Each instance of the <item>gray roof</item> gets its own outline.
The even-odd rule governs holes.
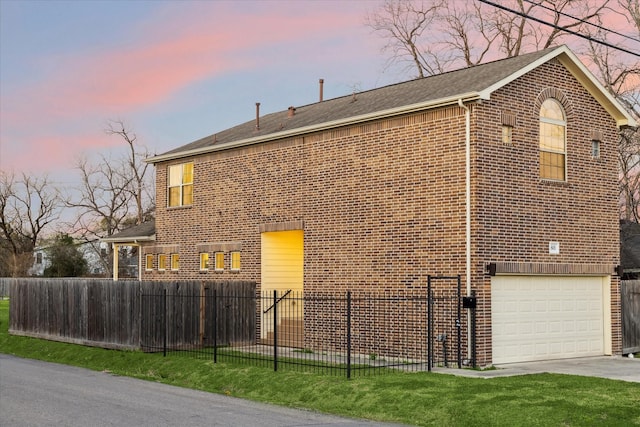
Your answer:
[[[142,241],[151,241],[155,240],[155,220],[151,220],[138,225],[133,226],[111,236],[101,239],[101,240],[105,242],[122,243]]]
[[[169,151],[163,154],[176,153],[277,132],[287,129],[294,129],[356,116],[363,115],[378,111],[445,98],[449,98],[459,94],[478,92],[496,83],[544,55],[553,49],[545,50],[433,76],[408,81],[311,104],[296,107],[294,117],[288,117],[288,109],[260,117],[260,129],[256,131],[255,120],[244,123]]]
[[[255,119],[219,132],[148,159],[150,163],[188,156],[218,149],[230,148],[235,144],[240,145],[259,142],[319,130],[322,126],[335,127],[346,124],[350,118],[352,122],[370,120],[376,113],[388,115],[407,113],[408,107],[415,106],[419,109],[454,103],[459,99],[467,101],[475,99],[488,99],[491,92],[527,72],[538,64],[563,54],[568,54],[571,64],[580,63],[565,45],[519,56],[495,61],[441,74],[399,83],[307,105],[295,107],[295,113],[291,118],[286,110],[260,116],[258,130]],[[596,90],[599,94],[605,91],[582,64],[576,64],[576,68],[581,74],[588,74],[587,78],[597,86]],[[625,110],[611,99],[603,100],[614,103],[612,111]],[[633,119],[623,112],[623,119],[631,123]],[[611,98],[607,93],[602,93],[603,98]]]

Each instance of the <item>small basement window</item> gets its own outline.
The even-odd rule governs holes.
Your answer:
[[[148,272],[149,271],[153,270],[153,258],[154,258],[153,254],[147,254],[145,257],[145,268]]]
[[[224,253],[222,252],[216,252],[214,256],[215,258],[215,271],[223,271],[224,269]]]
[[[234,251],[232,252],[231,253],[231,270],[234,271],[239,271],[241,266],[240,259],[240,252],[238,251]]]
[[[209,253],[200,253],[200,271],[205,271],[209,270]]]
[[[172,254],[171,255],[171,270],[175,271],[179,270],[179,254],[175,253],[174,253]]]
[[[165,254],[159,254],[158,257],[158,269],[159,271],[163,271],[167,269],[167,255]]]

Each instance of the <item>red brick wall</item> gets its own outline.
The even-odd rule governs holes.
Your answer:
[[[614,121],[569,74],[559,63],[550,63],[543,66],[496,93],[490,101],[475,109],[477,129],[474,136],[476,159],[474,216],[479,220],[473,224],[480,260],[562,263],[596,263],[617,265],[619,261],[617,194],[617,166],[616,154],[618,138]],[[548,86],[551,75],[555,77],[553,87],[563,92],[571,106],[567,120],[567,182],[544,181],[539,178],[538,143],[539,112],[532,101]],[[513,146],[501,144],[500,112],[507,110],[516,112],[517,123],[513,131]],[[592,143],[590,133],[591,129],[600,130],[605,134],[601,146],[601,156],[598,160],[591,157]],[[548,245],[550,241],[560,242],[560,255],[549,255]]]
[[[157,251],[164,245],[180,245],[180,272],[145,272],[145,278],[161,279],[218,277],[215,272],[199,273],[196,244],[222,242],[240,242],[242,249],[242,269],[240,273],[223,272],[222,276],[232,274],[239,279],[260,280],[260,224],[303,220],[305,230],[305,290],[343,290],[360,287],[386,288],[424,286],[424,274],[455,274],[463,267],[464,237],[464,167],[463,120],[458,107],[366,125],[201,156],[194,160],[194,205],[186,208],[166,208],[166,170],[169,163],[157,165],[157,189],[156,244],[145,251]]]
[[[465,147],[464,110],[456,106],[421,113],[194,157],[194,206],[166,209],[166,167],[182,160],[157,164],[156,244],[144,250],[153,254],[179,246],[180,264],[179,272],[143,272],[144,279],[235,279],[260,281],[260,225],[297,221],[304,223],[305,292],[339,292],[348,290],[399,290],[426,287],[426,276],[465,274]],[[592,263],[618,265],[618,224],[616,204],[616,124],[560,64],[552,61],[493,94],[491,100],[472,106],[473,269],[472,286],[479,294],[478,353],[482,365],[491,362],[490,278],[485,273],[486,262],[515,261],[545,263]],[[545,89],[560,89],[570,105],[567,129],[567,183],[541,182],[538,167],[538,110],[534,101]],[[198,244],[225,244],[242,250],[242,271],[230,272],[228,253],[224,273],[199,272]],[[501,113],[515,113],[514,144],[508,147],[501,142]],[[590,130],[602,130],[601,159],[591,160]],[[548,254],[548,242],[560,241],[561,253],[555,257]],[[619,327],[619,312],[614,308],[614,329]],[[614,350],[620,347],[619,333],[614,333]],[[611,301],[616,304],[619,299],[616,285]]]
[[[618,138],[615,122],[558,61],[551,61],[495,93],[490,100],[474,108],[474,179],[473,225],[474,263],[474,280],[482,307],[487,315],[480,319],[478,333],[479,357],[487,362],[491,360],[490,278],[485,273],[485,264],[491,262],[516,262],[562,264],[603,264],[601,270],[613,275],[614,266],[619,265],[619,241],[617,199],[617,161],[616,154]],[[539,110],[534,102],[540,95],[543,99],[546,91],[564,95],[567,118],[567,182],[544,181],[539,178],[539,154],[538,150]],[[612,281],[612,329],[614,353],[621,353],[618,279],[614,277]],[[501,116],[503,112],[515,113],[516,124],[513,130],[513,146],[501,143]],[[603,131],[600,159],[592,159],[591,130]],[[560,255],[550,255],[548,246],[551,241],[560,243]]]

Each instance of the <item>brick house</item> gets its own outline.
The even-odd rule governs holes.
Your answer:
[[[569,49],[563,46],[328,100],[311,104],[261,116],[256,108],[256,119],[148,159],[156,168],[157,199],[155,241],[143,245],[143,279],[254,280],[262,290],[281,289],[334,292],[424,288],[427,275],[461,275],[465,295],[477,294],[477,359],[480,365],[593,355],[620,354],[619,250],[616,152],[619,128],[637,123],[598,82]]]

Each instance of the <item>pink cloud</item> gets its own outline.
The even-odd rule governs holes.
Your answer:
[[[306,8],[292,7],[269,8],[252,14],[233,9],[234,3],[188,3],[189,7],[170,3],[132,32],[131,41],[127,45],[69,55],[51,56],[42,60],[48,72],[48,78],[20,87],[9,87],[3,95],[0,167],[29,168],[44,168],[56,164],[70,165],[69,153],[104,145],[104,139],[87,136],[87,129],[95,127],[96,134],[100,134],[102,123],[113,117],[122,117],[145,108],[165,102],[185,88],[195,83],[234,71],[269,66],[258,62],[270,59],[266,53],[278,46],[281,52],[275,61],[288,60],[286,46],[304,43],[311,46],[334,33],[361,26],[362,11],[354,8],[351,13],[336,13],[334,8],[326,11],[317,5],[311,14]],[[294,58],[302,61],[313,60],[313,50],[307,49],[309,58]],[[283,3],[290,7],[296,3]]]
[[[51,58],[56,62],[64,64],[46,80],[20,92],[27,103],[22,105],[21,113],[33,120],[34,99],[44,100],[34,107],[47,110],[45,117],[72,117],[79,112],[96,111],[125,113],[129,110],[164,101],[177,91],[195,82],[231,71],[256,67],[257,54],[278,45],[306,40],[313,46],[313,37],[325,37],[340,28],[353,26],[353,16],[336,15],[334,11],[324,15],[320,14],[284,18],[274,13],[257,16],[230,16],[224,19],[217,15],[217,9],[204,8],[211,19],[207,19],[200,9],[196,7],[194,16],[182,18],[193,25],[184,25],[182,32],[167,34],[161,24],[133,46],[125,48],[116,48],[110,51],[90,53],[75,57]],[[252,59],[251,51],[257,53]]]
[[[80,156],[88,150],[102,147],[106,148],[113,143],[106,134],[101,133],[100,128],[93,132],[80,131],[69,133],[59,132],[43,133],[43,131],[36,131],[30,134],[25,138],[20,140],[15,144],[3,144],[0,154],[0,167],[4,170],[10,170],[33,173],[39,173],[50,172],[54,165],[59,169],[69,171],[75,168],[76,163]]]

